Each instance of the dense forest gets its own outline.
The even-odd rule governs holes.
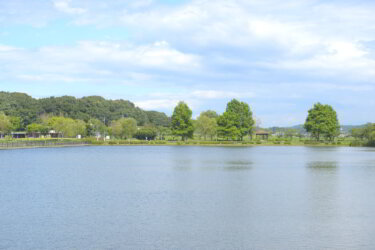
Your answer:
[[[125,117],[134,118],[139,126],[150,124],[157,126],[169,126],[170,122],[170,118],[165,113],[154,111],[145,111],[135,106],[132,102],[125,100],[107,100],[99,96],[91,96],[80,98],[76,98],[71,96],[53,97],[38,99],[33,98],[27,94],[21,93],[0,92],[0,111],[9,116],[22,118],[21,125],[19,130],[25,130],[28,125],[37,122],[43,115],[60,116],[87,121],[94,118],[104,122],[107,126],[113,121]]]

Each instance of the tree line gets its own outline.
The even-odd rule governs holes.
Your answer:
[[[107,126],[116,120],[126,117],[134,118],[140,126],[151,124],[155,126],[163,126],[168,127],[170,123],[170,119],[165,113],[154,111],[145,111],[135,106],[132,102],[124,100],[107,100],[99,96],[91,96],[80,98],[76,98],[71,96],[53,97],[36,99],[23,93],[18,93],[0,92],[0,112],[10,117],[17,117],[19,120],[13,122],[19,125],[14,129],[17,131],[26,131],[27,126],[33,123],[41,123],[41,117],[46,116],[62,116],[76,120],[81,120],[87,122],[91,119],[96,119],[101,121]]]
[[[123,100],[106,100],[102,97],[94,96],[79,98],[66,96],[35,99],[25,94],[0,92],[0,133],[6,134],[12,131],[24,131],[32,133],[47,133],[50,129],[60,133],[65,137],[74,137],[79,134],[85,136],[111,135],[118,138],[125,139],[135,138],[140,139],[164,139],[167,135],[185,140],[196,136],[205,140],[235,140],[242,141],[246,137],[252,138],[256,127],[251,108],[247,103],[234,99],[227,103],[225,111],[220,115],[211,110],[204,111],[196,119],[192,119],[192,111],[185,102],[179,102],[175,108],[171,117],[163,113],[155,111],[145,111],[137,107],[133,103]],[[340,134],[340,127],[336,111],[329,105],[316,103],[308,112],[304,127],[311,137],[317,140],[325,139],[332,140]],[[371,140],[375,139],[375,135],[371,129],[354,131],[355,135]],[[295,131],[288,131],[291,137],[295,135]]]

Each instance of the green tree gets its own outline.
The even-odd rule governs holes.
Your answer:
[[[318,140],[323,136],[324,136],[331,140],[335,137],[339,135],[340,126],[337,118],[337,114],[335,110],[329,105],[324,105],[320,103],[316,103],[313,108],[308,111],[308,115],[305,122],[304,127],[307,132],[311,133],[312,136]]]
[[[166,136],[172,135],[172,132],[170,128],[162,126],[158,126],[157,129],[157,135],[160,140],[164,140],[165,139],[165,135]]]
[[[233,98],[227,105],[226,111],[222,115],[218,117],[217,122],[219,126],[218,131],[219,135],[228,138],[235,139],[237,138],[243,141],[243,137],[250,134],[251,136],[253,129],[254,121],[252,117],[252,112],[248,104],[244,102],[241,102]]]
[[[46,133],[48,132],[48,128],[42,124],[32,123],[27,126],[27,132],[31,133],[35,132]]]
[[[215,118],[210,118],[210,117],[205,114],[207,113],[202,112],[198,118],[196,122],[196,129],[199,134],[204,137],[205,141],[208,135],[211,139],[211,141],[216,134],[217,132],[217,122]]]
[[[211,118],[215,118],[215,119],[219,117],[219,116],[216,111],[210,110],[206,110],[208,111],[201,112],[200,116],[205,116]]]
[[[182,102],[179,102],[177,106],[175,108],[172,117],[172,131],[173,135],[180,136],[181,136],[184,141],[188,138],[192,138],[194,132],[194,128],[191,117],[192,117],[192,112],[186,103]]]
[[[96,136],[100,135],[103,136],[108,132],[107,129],[107,128],[104,123],[97,119],[93,118],[92,118],[87,122],[86,127],[86,134],[89,136]]]
[[[80,120],[75,120],[71,118],[66,118],[61,116],[59,117],[52,117],[48,118],[47,125],[48,123],[48,127],[54,130],[63,134],[63,137],[75,137],[78,135],[84,135],[86,130],[86,124],[84,121]]]
[[[151,126],[147,126],[147,127],[140,128],[135,134],[135,138],[139,139],[140,140],[154,140],[157,135],[157,129]]]
[[[118,120],[114,122],[113,122],[111,127],[112,129],[112,134],[116,136],[116,137],[128,139],[132,138],[132,137],[137,131],[137,123],[135,119],[131,118],[122,118]]]
[[[7,134],[5,133],[9,133],[12,127],[11,121],[10,121],[9,117],[4,114],[5,113],[0,112],[0,133]]]

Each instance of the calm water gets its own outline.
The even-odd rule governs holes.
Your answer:
[[[227,147],[140,147],[101,147],[59,148],[0,151],[0,249],[325,249],[375,249],[375,150],[359,148],[265,147],[233,148]]]

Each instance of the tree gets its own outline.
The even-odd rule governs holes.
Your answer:
[[[217,132],[217,122],[215,118],[211,118],[204,112],[202,112],[198,118],[196,122],[196,127],[197,131],[200,135],[204,137],[205,141],[208,135],[209,137],[210,135],[211,139],[211,141],[216,134]]]
[[[241,102],[233,98],[227,105],[226,111],[218,118],[217,122],[219,126],[218,131],[220,135],[225,137],[234,139],[238,138],[243,141],[243,137],[252,133],[254,122],[252,115],[251,109],[247,103]]]
[[[162,126],[158,126],[157,129],[158,137],[160,140],[164,140],[165,138],[165,136],[173,134],[172,133],[172,132],[170,128]]]
[[[304,127],[307,132],[311,133],[311,135],[319,141],[322,135],[332,140],[339,134],[340,126],[337,118],[337,114],[335,110],[329,105],[324,105],[320,103],[316,103],[313,108],[308,111],[308,115],[305,122]]]
[[[137,131],[137,123],[135,119],[131,118],[122,118],[112,123],[112,134],[120,138],[130,139]]]
[[[219,117],[219,116],[216,111],[210,110],[206,110],[208,111],[201,112],[200,116],[205,116],[211,118],[215,118],[215,119]]]
[[[4,134],[9,132],[11,130],[12,126],[11,122],[8,116],[7,117],[4,113],[0,112],[0,133],[4,133]]]
[[[157,135],[157,131],[156,128],[149,126],[139,129],[135,134],[135,138],[139,139],[140,140],[154,140]]]
[[[46,133],[48,132],[48,128],[45,126],[41,124],[34,123],[27,125],[27,132],[32,133],[38,132],[42,133]]]
[[[49,117],[47,121],[48,127],[54,130],[63,134],[63,137],[75,137],[78,135],[84,135],[85,133],[86,128],[86,124],[84,121],[80,120],[75,120],[70,118],[66,118],[61,116],[59,117]]]
[[[177,106],[175,108],[172,117],[172,131],[173,135],[180,136],[181,136],[184,141],[188,138],[192,138],[194,130],[194,129],[191,117],[192,117],[192,112],[186,103],[182,102],[179,102]]]
[[[87,122],[86,127],[86,132],[88,136],[104,136],[107,131],[107,128],[104,123],[97,119],[93,118],[92,118]]]

